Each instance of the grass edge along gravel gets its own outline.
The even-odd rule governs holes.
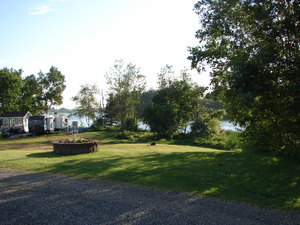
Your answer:
[[[214,198],[248,203],[265,207],[296,211],[300,211],[300,165],[292,160],[265,153],[263,154],[237,151],[227,151],[189,146],[171,145],[160,144],[156,145],[128,143],[116,140],[111,137],[104,140],[104,145],[100,145],[100,151],[96,153],[70,156],[57,155],[52,152],[51,140],[61,137],[45,136],[41,137],[11,140],[5,139],[0,139],[1,146],[0,157],[0,167],[26,170],[31,171],[64,174],[79,177],[108,180],[175,191],[182,191],[202,197]]]

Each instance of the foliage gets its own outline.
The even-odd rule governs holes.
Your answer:
[[[90,125],[90,121],[95,119],[96,117],[96,112],[97,112],[99,108],[99,104],[97,98],[96,98],[98,93],[99,95],[99,90],[97,86],[93,85],[86,84],[80,86],[80,90],[76,96],[72,97],[72,100],[76,102],[76,106],[73,112],[73,114],[79,117],[86,117],[88,127]]]
[[[93,131],[97,131],[104,127],[107,127],[102,125],[106,123],[106,122],[103,116],[97,116],[94,120],[91,126],[91,128]]]
[[[230,131],[222,131],[222,132],[216,135],[212,136],[208,138],[197,138],[194,142],[195,145],[199,145],[200,146],[213,148],[227,150],[239,149],[241,147],[240,138],[240,132]]]
[[[145,91],[141,93],[140,99],[140,103],[137,106],[137,113],[138,119],[143,119],[145,109],[150,105],[152,104],[152,99],[154,96],[156,92],[156,90],[151,89],[146,91]]]
[[[230,117],[246,128],[244,134],[244,140],[250,146],[264,150],[278,151],[292,155],[300,155],[300,88],[300,80],[299,76],[300,62],[299,46],[300,40],[300,28],[299,19],[300,11],[299,2],[295,0],[276,1],[272,0],[239,0],[233,1],[211,0],[200,0],[195,6],[195,11],[200,16],[201,26],[196,35],[200,42],[199,46],[190,49],[192,63],[192,67],[200,69],[207,63],[212,67],[212,83],[215,93],[219,95],[227,106]]]
[[[162,81],[158,81],[163,84],[158,90],[152,99],[153,104],[147,107],[145,111],[144,118],[144,122],[150,126],[152,132],[156,132],[160,138],[165,138],[169,139],[180,129],[186,129],[188,122],[193,120],[198,108],[201,103],[201,99],[206,88],[200,87],[188,79],[183,79],[179,80],[168,80],[168,82]]]
[[[49,72],[45,74],[40,72],[37,78],[33,75],[27,76],[22,79],[22,70],[17,70],[4,68],[0,70],[0,87],[2,91],[0,98],[0,113],[11,111],[29,111],[34,114],[40,113],[42,111],[48,111],[51,106],[58,105],[62,103],[62,93],[65,88],[64,81],[65,83],[64,77],[58,69],[54,67],[51,67]]]
[[[203,104],[203,106],[199,108],[196,114],[194,121],[192,122],[191,129],[191,133],[201,137],[204,138],[211,137],[220,132],[220,121],[224,116],[226,111],[222,110],[218,110],[210,109],[205,106],[205,104]]]
[[[205,98],[205,104],[206,108],[210,109],[214,109],[218,110],[223,109],[225,110],[227,107],[223,104],[221,103],[221,99],[220,101],[215,95],[214,92],[208,92],[210,93],[206,93]]]
[[[158,73],[158,88],[160,89],[167,88],[172,82],[175,79],[173,67],[174,66],[166,64],[165,66],[161,68],[160,73]]]
[[[36,77],[33,75],[31,75],[24,78],[22,84],[21,91],[22,93],[19,104],[22,111],[29,111],[34,115],[40,113],[43,109],[43,108],[39,101],[40,97],[42,94],[42,88]]]
[[[125,124],[125,130],[132,131],[137,131],[138,126],[135,118],[129,117],[127,119],[126,117]]]
[[[54,109],[56,108],[52,108],[48,111],[50,112],[59,113],[72,113],[72,109],[68,109],[63,107],[62,108]]]
[[[0,70],[0,88],[1,92],[0,97],[0,114],[10,111],[15,111],[20,109],[19,104],[19,96],[21,95],[22,77],[21,79],[22,70],[17,70],[5,68],[4,68]]]
[[[38,97],[38,99],[41,105],[42,105],[42,109],[46,112],[48,112],[51,107],[57,105],[61,105],[63,101],[63,99],[62,94],[66,87],[65,84],[65,77],[56,67],[52,66],[47,74],[40,71],[38,74],[38,78],[37,79],[39,84],[41,88],[41,93]]]
[[[148,124],[150,127],[151,131],[157,133],[158,137],[160,138],[164,137],[170,139],[178,130],[178,125],[176,122],[176,112],[173,105],[159,105],[158,103],[154,103],[153,105],[146,108],[144,114],[144,123]],[[161,96],[159,93],[158,91],[158,95]]]
[[[123,60],[117,60],[114,65],[111,69],[106,75],[107,82],[109,86],[110,91],[107,103],[106,110],[107,113],[111,115],[108,116],[117,120],[120,124],[122,133],[126,130],[126,120],[129,118],[133,118],[137,121],[137,106],[140,101],[140,94],[145,90],[145,85],[144,76],[140,74],[140,70],[134,64],[130,63],[125,66]]]

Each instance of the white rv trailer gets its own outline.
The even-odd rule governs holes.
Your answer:
[[[54,117],[54,130],[57,131],[66,131],[68,128],[68,117],[64,115],[59,114],[55,114],[53,115]]]

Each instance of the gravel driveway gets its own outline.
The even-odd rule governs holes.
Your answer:
[[[119,224],[179,224],[232,225],[236,224],[241,225],[255,225],[266,224],[275,225],[296,224],[300,225],[300,213],[288,213],[272,210],[268,210],[248,205],[217,200],[199,198],[181,193],[160,190],[116,183],[66,177],[67,176],[32,173],[16,170],[0,169],[0,225],[31,224],[39,225],[46,224],[51,224],[55,225],[64,224],[80,225],[89,224],[104,224],[108,225]]]

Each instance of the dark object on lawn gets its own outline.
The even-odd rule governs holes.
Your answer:
[[[71,155],[75,154],[88,153],[97,152],[98,150],[99,142],[100,141],[87,139],[86,141],[81,140],[81,141],[62,140],[55,142],[53,142],[53,148],[55,153],[62,154]]]
[[[151,142],[150,145],[154,146],[155,144],[156,146],[156,142]]]

